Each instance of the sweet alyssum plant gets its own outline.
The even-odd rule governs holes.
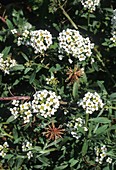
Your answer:
[[[29,23],[25,18],[22,10],[17,11],[15,10],[12,11],[12,19],[7,18],[3,23],[0,35],[1,46],[0,57],[0,79],[1,83],[0,88],[1,89],[0,106],[0,169],[17,170],[51,169],[56,170],[68,169],[75,170],[87,169],[98,170],[114,170],[116,161],[115,132],[116,128],[115,123],[115,108],[116,95],[114,91],[115,82],[113,70],[110,72],[107,67],[107,63],[111,64],[108,58],[105,59],[104,53],[112,55],[110,48],[113,50],[115,43],[115,37],[112,41],[111,35],[113,35],[115,24],[115,11],[109,14],[112,7],[104,9],[105,3],[102,4],[101,1],[73,1],[68,3],[68,1],[51,0],[49,4],[48,27],[46,24],[46,16],[44,20],[46,27],[45,29],[36,27],[33,22]],[[100,23],[100,19],[97,15],[96,10],[101,11],[106,25],[111,20],[111,30],[101,30],[105,33],[99,44],[93,37],[97,37],[101,29]],[[38,7],[35,1],[30,1],[32,10],[37,18],[42,6],[40,4],[46,5],[44,1],[38,1]],[[52,25],[49,16],[58,16],[59,13],[59,20],[62,18],[61,22],[54,21]],[[68,14],[67,8],[74,6],[75,14],[72,13]],[[76,16],[81,19],[85,25],[74,22]],[[56,34],[52,33],[53,27],[57,32]],[[65,17],[69,23],[66,23],[63,17]],[[102,47],[105,51],[100,51]],[[109,17],[108,21],[105,15]]]

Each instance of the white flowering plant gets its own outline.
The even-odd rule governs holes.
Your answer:
[[[116,145],[115,141],[116,137],[116,94],[115,90],[116,84],[115,61],[115,47],[116,17],[115,0],[109,1],[101,0],[52,0],[48,1],[42,0],[30,0],[24,1],[22,0],[18,2],[5,1],[0,3],[0,96],[0,170],[37,170],[35,169],[50,170],[115,170],[116,164]]]

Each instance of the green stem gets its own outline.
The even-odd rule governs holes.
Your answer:
[[[89,114],[86,114],[85,123],[86,128],[87,127],[89,118]]]
[[[110,106],[111,107],[105,106],[106,109],[112,108],[110,109],[116,110],[116,107]]]
[[[62,11],[65,16],[70,22],[74,28],[78,30],[78,28],[76,24],[74,22],[70,17],[66,11],[65,11],[63,7],[60,3],[59,1],[59,7]]]
[[[7,136],[12,139],[13,139],[13,136],[12,136],[6,132],[2,129],[1,128],[2,135]]]
[[[89,31],[90,19],[90,14],[88,10],[88,15],[87,19],[88,25],[88,29]]]

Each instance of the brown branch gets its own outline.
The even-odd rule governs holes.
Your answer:
[[[9,100],[7,101],[12,100],[30,100],[32,98],[29,96],[15,96],[11,97],[0,97],[0,101],[6,101]]]
[[[0,20],[4,23],[6,24],[6,22],[5,18],[4,18],[0,16]]]

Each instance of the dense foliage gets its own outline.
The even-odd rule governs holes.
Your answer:
[[[115,56],[116,38],[116,17],[115,0],[98,0],[42,0],[12,1],[1,1],[0,8],[0,97],[0,170],[33,170],[37,169],[48,170],[109,170],[115,170],[116,165],[116,105],[115,78],[116,74],[115,69],[116,60]]]

